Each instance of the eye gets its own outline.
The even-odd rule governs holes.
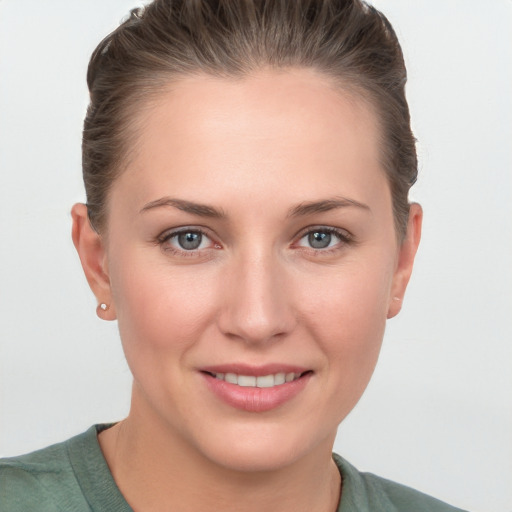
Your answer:
[[[179,233],[171,238],[178,244],[181,249],[188,250],[195,250],[201,248],[203,241],[203,234],[200,232],[196,232],[190,231],[188,232],[183,232]]]
[[[319,249],[323,249],[329,247],[331,244],[333,237],[331,233],[319,231],[314,231],[316,232],[311,232],[307,235],[307,239],[309,244],[312,248]]]
[[[191,252],[197,251],[211,247],[214,245],[211,239],[202,231],[198,229],[192,229],[188,228],[164,233],[159,239],[159,242],[165,249],[174,251]]]
[[[323,227],[311,229],[301,236],[298,243],[298,246],[318,250],[333,249],[350,241],[350,236],[343,231],[334,228]]]

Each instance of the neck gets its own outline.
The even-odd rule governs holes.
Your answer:
[[[332,440],[327,440],[325,445],[312,450],[305,457],[281,468],[264,471],[237,471],[215,463],[193,449],[188,442],[153,417],[150,422],[147,415],[134,414],[133,407],[128,418],[100,434],[100,445],[119,489],[134,511],[148,512],[166,510],[181,512],[193,510],[222,510],[226,512],[287,512],[335,512],[339,501],[341,480],[339,472],[331,457]]]

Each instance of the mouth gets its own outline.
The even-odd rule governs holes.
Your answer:
[[[247,375],[228,372],[203,372],[214,378],[232,384],[242,387],[267,388],[271,388],[283,385],[295,381],[312,372],[311,369],[303,372],[280,372],[272,374],[262,375],[258,376],[254,375]]]
[[[264,367],[253,367],[242,365],[227,365],[215,367],[205,368],[200,370],[208,389],[219,399],[226,404],[236,409],[247,412],[258,413],[269,411],[279,407],[291,401],[305,389],[314,374],[313,370],[295,367],[278,365],[268,365]]]

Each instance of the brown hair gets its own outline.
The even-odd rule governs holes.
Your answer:
[[[105,228],[107,195],[112,184],[128,160],[137,134],[132,122],[136,111],[171,81],[190,74],[204,73],[218,76],[239,78],[258,68],[269,66],[279,68],[293,67],[312,68],[322,72],[347,89],[354,90],[373,105],[376,110],[381,128],[382,163],[390,184],[397,235],[402,239],[406,231],[409,210],[408,193],[417,176],[417,161],[414,136],[411,131],[409,111],[405,96],[406,71],[401,49],[394,31],[387,19],[376,9],[359,0],[155,0],[145,7],[132,10],[129,18],[99,44],[91,57],[87,77],[90,99],[83,131],[83,172],[90,223],[99,233]]]

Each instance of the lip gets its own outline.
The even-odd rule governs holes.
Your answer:
[[[204,380],[208,389],[218,398],[228,405],[238,410],[255,413],[268,411],[278,408],[291,400],[305,388],[313,373],[310,369],[291,365],[271,364],[260,366],[253,366],[242,364],[230,364],[228,365],[218,365],[201,368],[200,373]],[[302,374],[298,379],[269,388],[247,387],[238,386],[216,378],[211,374],[220,373],[231,373],[256,377],[279,373],[292,373]]]

